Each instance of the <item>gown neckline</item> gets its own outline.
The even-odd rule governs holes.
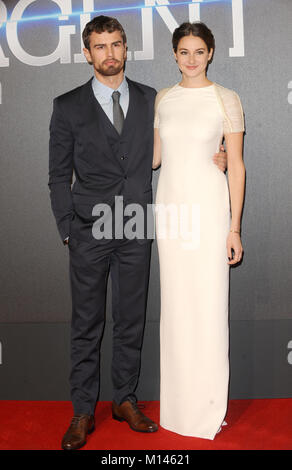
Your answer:
[[[213,84],[207,86],[201,87],[187,87],[181,86],[178,82],[176,86],[182,89],[191,90],[199,90],[211,88],[214,86],[215,86],[215,82],[211,83]]]

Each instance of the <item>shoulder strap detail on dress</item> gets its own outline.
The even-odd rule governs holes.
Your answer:
[[[155,101],[155,112],[154,123],[154,127],[157,128],[159,127],[159,120],[158,109],[160,104],[162,100],[169,91],[173,89],[175,85],[174,86],[162,89],[157,93]]]
[[[239,97],[235,91],[222,87],[221,85],[215,84],[215,91],[218,101],[220,107],[223,114],[224,120],[224,133],[240,132],[244,132],[244,117],[242,108],[241,103]]]

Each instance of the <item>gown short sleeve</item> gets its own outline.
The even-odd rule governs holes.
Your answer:
[[[154,124],[154,128],[159,128],[159,106],[162,99],[165,95],[171,88],[164,88],[157,93],[155,103],[155,107]]]
[[[240,99],[237,93],[232,90],[216,85],[216,90],[217,94],[222,110],[224,117],[223,129],[224,135],[232,133],[244,132],[245,128],[243,111]]]

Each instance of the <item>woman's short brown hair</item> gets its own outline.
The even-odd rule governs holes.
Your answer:
[[[110,33],[116,31],[120,31],[124,45],[127,41],[126,36],[124,29],[117,19],[110,17],[101,15],[94,18],[89,22],[86,25],[83,31],[82,35],[84,46],[86,49],[90,50],[90,36],[92,32],[101,33],[106,31]]]

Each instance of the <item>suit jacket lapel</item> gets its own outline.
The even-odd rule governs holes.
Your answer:
[[[131,141],[135,133],[135,139],[142,142],[144,133],[146,128],[148,115],[148,110],[147,101],[143,94],[131,80],[126,77],[128,83],[129,89],[129,105],[125,121],[124,122],[122,133],[120,139],[127,141]],[[129,158],[127,161],[128,165],[130,164]]]
[[[132,81],[127,78],[127,80],[129,87],[129,106],[126,118],[124,124],[122,134],[128,135],[136,129],[138,124],[144,128],[143,124],[147,121],[147,112],[148,108],[147,106],[147,102],[143,94]]]

